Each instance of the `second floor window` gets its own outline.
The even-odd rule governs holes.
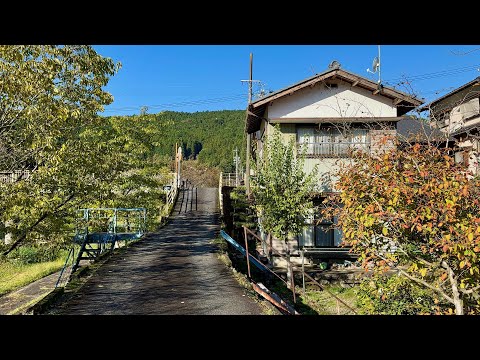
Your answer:
[[[297,127],[297,140],[299,148],[305,146],[307,156],[312,157],[343,157],[348,156],[351,150],[360,149],[358,150],[369,151],[370,146],[368,129],[352,128],[347,131],[334,127],[326,127],[320,128],[317,126],[309,127]]]

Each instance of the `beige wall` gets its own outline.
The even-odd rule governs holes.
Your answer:
[[[338,82],[338,87],[329,89],[323,83],[319,83],[312,88],[308,87],[298,91],[289,96],[282,97],[274,101],[269,108],[269,118],[301,118],[324,117],[397,117],[397,109],[393,104],[393,100],[381,95],[373,95],[371,91],[358,87],[351,87],[350,83],[342,82]]]
[[[312,171],[317,164],[318,171],[318,191],[329,191],[333,190],[333,186],[338,179],[333,175],[342,167],[348,164],[351,164],[352,160],[344,158],[306,158],[304,165],[304,171],[308,174]],[[370,134],[371,154],[379,154],[394,147],[393,137],[397,134],[395,129],[387,130],[384,129],[380,130],[370,130]],[[294,124],[281,124],[280,129],[282,136],[286,144],[292,138],[296,140],[296,132]]]

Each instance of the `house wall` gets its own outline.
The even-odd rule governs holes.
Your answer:
[[[458,130],[465,126],[468,126],[480,123],[480,102],[478,97],[466,101],[465,98],[472,95],[472,89],[467,89],[451,96],[435,105],[431,110],[431,117],[434,121],[440,130],[446,133],[450,133]],[[446,118],[442,118],[441,114],[445,109],[448,111]],[[479,114],[478,117],[474,115]],[[465,119],[469,119],[466,122]]]
[[[468,166],[468,170],[471,174],[469,177],[480,175],[480,140],[473,138],[464,138],[466,139],[458,140],[457,144],[460,150],[455,153],[455,161],[464,163]]]
[[[351,159],[341,158],[309,158],[305,160],[304,166],[304,170],[307,174],[311,173],[316,165],[318,170],[317,181],[318,186],[317,191],[333,191],[335,183],[338,181],[338,177],[334,175],[339,169],[351,163],[353,161]]]
[[[327,88],[323,83],[319,83],[312,88],[308,87],[298,91],[289,96],[284,97],[276,100],[269,106],[268,114],[269,118],[299,118],[322,117],[397,117],[397,109],[393,104],[393,100],[380,95],[373,95],[372,92],[357,86],[353,87],[347,83],[338,81],[338,88]]]
[[[339,158],[306,158],[304,165],[304,170],[307,174],[311,173],[316,165],[318,166],[318,191],[332,191],[335,183],[339,179],[334,174],[341,168],[353,161],[351,159]],[[380,154],[385,151],[391,149],[395,146],[393,139],[396,134],[396,129],[371,129],[370,134],[371,154]],[[280,124],[280,129],[284,142],[286,143],[292,139],[296,140],[296,124]],[[273,125],[270,124],[267,126],[272,129]]]

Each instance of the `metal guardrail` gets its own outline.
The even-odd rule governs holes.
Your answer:
[[[337,314],[339,314],[339,304],[341,304],[354,314],[358,313],[349,305],[329,290],[320,284],[320,283],[307,273],[305,272],[304,265],[303,252],[302,254],[302,267],[299,269],[296,265],[291,264],[290,268],[292,272],[291,274],[292,286],[291,288],[293,297],[295,303],[295,287],[293,270],[301,271],[303,280],[303,290],[305,296],[305,277],[307,277],[312,283],[318,287],[323,291],[325,291],[333,298],[337,301]],[[243,226],[245,237],[245,241],[247,245],[247,235],[251,235],[256,241],[263,242],[261,238],[251,230]],[[288,261],[280,252],[273,248],[272,242],[270,241],[270,244],[267,244],[267,251],[278,256],[284,260]],[[287,285],[287,282],[279,277],[276,273],[270,270],[272,272],[278,277]],[[249,259],[252,255],[250,254],[246,256],[248,264]],[[270,233],[268,237],[272,240]],[[248,247],[247,250],[248,253]]]
[[[234,173],[222,173],[221,172],[220,177],[221,183],[220,181],[221,186],[227,186],[236,187],[241,186],[244,181],[244,174],[239,172],[238,176]]]

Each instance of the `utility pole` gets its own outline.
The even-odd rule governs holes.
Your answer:
[[[250,198],[250,161],[251,139],[251,135],[247,131],[246,160],[246,174],[245,178],[246,192],[247,198]],[[248,106],[249,106],[252,100],[252,94],[253,72],[253,55],[254,54],[250,53],[250,74],[249,81]]]
[[[238,188],[239,184],[239,165],[240,159],[238,155],[238,148],[235,148],[233,152],[234,152],[233,161],[234,159],[235,169],[235,183]]]

